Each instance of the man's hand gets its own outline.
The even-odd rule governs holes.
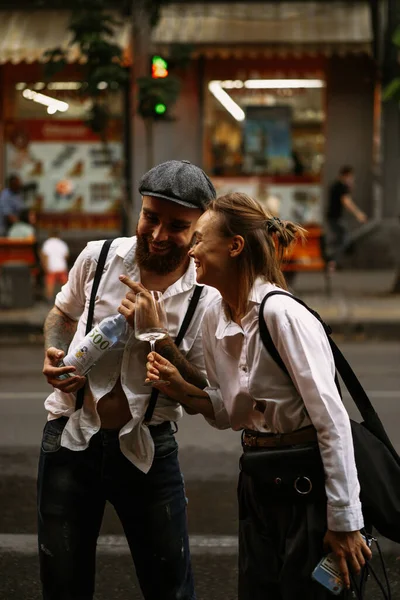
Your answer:
[[[76,375],[72,375],[76,370],[74,366],[57,367],[64,356],[63,351],[54,347],[51,347],[47,349],[44,360],[43,373],[49,384],[63,392],[68,393],[73,393],[83,387],[87,378]],[[70,373],[71,377],[64,379],[58,379],[59,375]]]
[[[124,316],[132,329],[134,329],[134,320],[135,308],[136,294],[141,292],[145,292],[148,290],[140,283],[134,282],[125,275],[121,275],[119,278],[121,282],[125,284],[130,290],[122,301],[117,311]]]
[[[349,567],[356,575],[360,572],[362,567],[365,565],[365,561],[370,559],[372,555],[371,551],[367,545],[359,531],[345,532],[339,532],[328,530],[324,538],[324,549],[329,552],[333,552],[338,560],[339,568],[342,574],[344,585],[348,590],[350,587]]]

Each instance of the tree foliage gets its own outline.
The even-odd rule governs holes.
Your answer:
[[[397,57],[397,69],[398,75],[389,82],[383,90],[382,97],[384,101],[392,99],[396,101],[400,104],[400,46],[400,26],[398,26],[394,32],[392,39],[393,44],[398,48]]]
[[[123,48],[115,43],[114,34],[121,22],[109,13],[110,3],[106,0],[71,0],[68,7],[71,11],[71,18],[67,29],[71,32],[71,38],[68,49],[58,47],[47,50],[44,55],[46,61],[45,72],[46,79],[52,79],[64,69],[68,63],[67,56],[69,49],[73,46],[77,47],[82,60],[80,65],[81,77],[84,83],[81,89],[81,93],[92,100],[92,105],[86,121],[94,131],[104,136],[110,116],[110,107],[113,94],[128,85],[130,77],[129,70],[123,65]],[[168,0],[141,0],[143,9],[147,13],[151,27],[155,25],[159,18],[161,5],[165,4]],[[177,81],[171,81],[167,84],[161,84],[157,87],[162,88],[162,94],[169,102],[173,102],[173,94],[177,98],[179,85]],[[142,88],[139,83],[139,103],[143,104],[145,91],[154,94],[147,84]],[[128,2],[123,2],[119,5],[128,13]],[[37,0],[37,6],[43,6],[47,4],[45,0]]]
[[[71,4],[71,17],[68,28],[71,33],[70,47],[74,46],[78,48],[82,61],[80,65],[81,76],[84,83],[80,92],[92,100],[90,112],[87,117],[87,122],[95,132],[104,136],[110,116],[110,105],[113,94],[125,86],[129,80],[128,70],[123,65],[123,49],[115,43],[114,36],[115,30],[121,23],[107,11],[104,0],[74,0]],[[56,47],[45,52],[44,56],[46,60],[45,75],[49,80],[65,68],[67,61],[68,48]]]

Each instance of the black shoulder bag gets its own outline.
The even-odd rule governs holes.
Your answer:
[[[269,297],[279,294],[288,296],[301,304],[315,316],[322,324],[327,335],[334,357],[336,369],[345,384],[363,419],[362,424],[351,420],[351,425],[356,464],[360,486],[360,498],[365,521],[368,526],[372,525],[384,536],[398,543],[400,542],[400,458],[389,439],[380,419],[361,384],[347,361],[340,350],[330,336],[332,330],[322,320],[320,316],[306,305],[303,301],[283,291],[275,291],[267,294],[261,304],[259,314],[259,325],[261,339],[266,349],[275,361],[290,378],[289,373],[274,344],[263,317],[264,306]],[[342,398],[337,376],[335,381]]]
[[[93,283],[91,293],[85,335],[91,331],[92,327],[94,313],[95,299],[109,249],[113,240],[110,239],[105,241],[100,252]],[[195,286],[193,294],[186,313],[175,341],[175,345],[179,346],[185,335],[195,311],[200,298],[204,286]],[[144,421],[148,424],[151,420],[156,404],[159,392],[160,391],[153,387],[148,406],[145,414]],[[75,410],[82,408],[84,399],[84,387],[77,391]]]

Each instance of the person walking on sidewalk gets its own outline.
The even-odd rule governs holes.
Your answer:
[[[328,263],[329,270],[334,270],[338,261],[349,245],[349,233],[345,222],[344,217],[346,211],[353,215],[361,225],[367,221],[367,216],[355,203],[353,199],[353,193],[355,173],[353,166],[341,166],[338,177],[332,184],[329,189],[327,212],[327,222],[329,233],[332,239],[331,248],[329,252]]]
[[[335,364],[323,326],[308,310],[288,296],[276,295],[264,303],[263,316],[276,347],[291,377],[278,366],[262,344],[259,328],[259,313],[262,300],[270,292],[287,288],[277,257],[276,245],[281,253],[303,230],[291,222],[283,222],[265,212],[260,204],[244,194],[232,193],[214,200],[197,224],[196,241],[189,254],[196,260],[197,282],[215,287],[221,293],[221,299],[208,308],[203,323],[203,346],[209,386],[201,390],[185,379],[185,375],[157,352],[148,354],[147,376],[164,393],[204,416],[216,427],[242,430],[243,457],[238,489],[239,511],[239,600],[270,600],[329,599],[330,593],[310,577],[323,554],[325,546],[336,554],[346,587],[350,585],[349,570],[359,571],[371,554],[360,533],[363,523],[349,418],[335,384]],[[322,459],[323,467],[313,481],[293,475],[291,448],[308,449],[314,459],[310,467],[313,471]],[[250,475],[245,469],[245,459],[257,459],[258,466]],[[263,471],[272,470],[275,479],[267,484],[263,478]],[[159,377],[168,381],[170,385],[156,384]],[[277,465],[274,453],[278,450],[282,454]]]
[[[177,445],[171,424],[182,417],[182,405],[165,397],[159,398],[150,421],[144,419],[150,396],[149,387],[144,386],[147,343],[139,342],[132,333],[122,350],[107,352],[85,378],[74,374],[74,368],[57,366],[69,347],[84,337],[91,289],[102,242],[90,242],[77,259],[45,322],[45,356],[43,373],[54,389],[45,402],[48,418],[43,435],[38,478],[38,526],[41,578],[44,600],[92,600],[94,591],[96,546],[106,501],[113,505],[124,528],[142,592],[146,600],[194,600],[195,596],[187,531],[185,491],[177,457]],[[95,319],[98,324],[105,316],[121,313],[133,329],[136,293],[151,290],[162,291],[167,312],[170,337],[157,342],[157,348],[185,373],[185,377],[201,389],[207,385],[202,352],[200,327],[206,307],[219,295],[213,288],[204,287],[179,351],[173,342],[195,291],[196,282],[194,262],[188,255],[197,221],[208,204],[216,195],[212,183],[201,169],[187,161],[168,161],[153,168],[142,177],[139,189],[143,200],[135,237],[115,239],[111,244],[95,301]],[[76,391],[84,385],[83,408],[76,410]],[[60,380],[58,376],[70,373],[70,378]]]
[[[56,283],[63,285],[68,281],[68,265],[67,261],[69,254],[69,248],[65,241],[61,239],[58,231],[54,230],[43,244],[41,250],[41,260],[45,276],[45,294],[48,302],[53,302]]]

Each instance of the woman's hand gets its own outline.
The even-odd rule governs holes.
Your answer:
[[[148,362],[146,363],[147,373],[147,377],[146,381],[150,381],[154,382],[153,385],[163,393],[178,401],[184,396],[187,383],[180,374],[176,367],[166,359],[156,352],[150,352],[147,357]],[[168,383],[156,383],[159,378],[167,382]]]
[[[350,582],[349,567],[356,575],[360,572],[366,561],[370,559],[372,555],[371,551],[359,531],[345,532],[340,532],[328,530],[324,538],[324,547],[326,551],[333,552],[338,560],[339,568],[342,574],[344,585],[348,590],[350,587]]]

